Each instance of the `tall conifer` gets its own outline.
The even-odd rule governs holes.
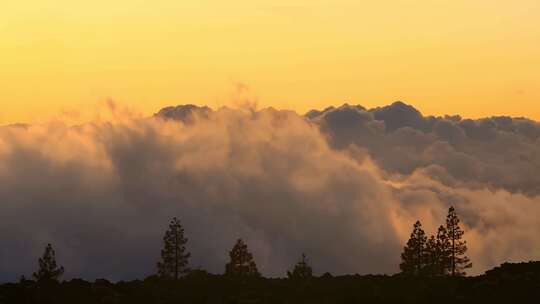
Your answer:
[[[446,221],[446,227],[450,249],[449,257],[450,261],[450,274],[453,276],[462,276],[466,274],[465,270],[472,267],[472,264],[470,260],[465,254],[467,250],[466,241],[462,239],[464,232],[459,225],[460,221],[455,211],[454,207],[450,207],[449,210]]]
[[[48,244],[45,249],[43,256],[39,260],[39,267],[38,271],[33,274],[33,277],[38,281],[42,281],[49,280],[58,281],[64,272],[64,267],[60,266],[59,268],[57,265],[56,258],[54,249],[53,249],[51,244]]]
[[[431,236],[428,240],[426,246],[426,274],[434,276],[439,276],[444,275],[448,273],[450,260],[449,258],[450,250],[449,251],[450,245],[446,229],[444,226],[439,226],[436,236]]]
[[[406,245],[402,254],[401,253],[402,262],[400,266],[402,273],[412,275],[420,275],[422,272],[425,265],[425,253],[427,238],[419,220],[414,225],[410,238]]]
[[[253,255],[249,252],[246,244],[240,239],[238,239],[235,245],[229,254],[230,258],[230,262],[226,266],[226,270],[225,274],[231,276],[260,276],[256,265],[253,259]]]
[[[175,217],[171,221],[168,228],[163,238],[163,248],[161,252],[161,260],[157,265],[159,276],[166,279],[173,279],[177,280],[180,276],[190,271],[187,267],[190,255],[185,246],[188,240],[184,235],[184,230],[179,220]]]

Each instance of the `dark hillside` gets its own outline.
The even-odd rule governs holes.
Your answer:
[[[73,280],[60,283],[36,283],[32,281],[24,281],[17,284],[5,284],[0,287],[0,303],[130,303],[315,303],[511,303],[537,303],[540,296],[540,262],[531,262],[518,264],[505,264],[477,277],[456,277],[416,278],[399,275],[391,276],[360,276],[356,275],[335,277],[328,275],[307,280],[252,278],[239,280],[220,275],[212,275],[200,271],[192,273],[178,281],[163,281],[151,276],[143,281],[138,281],[111,283],[105,280],[98,280],[92,283],[81,280]]]

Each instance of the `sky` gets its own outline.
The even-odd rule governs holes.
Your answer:
[[[154,272],[164,228],[173,215],[181,218],[188,234],[192,265],[220,274],[227,259],[227,252],[238,237],[245,238],[264,275],[280,276],[306,251],[318,273],[397,273],[400,253],[416,220],[421,220],[428,234],[434,233],[454,205],[462,221],[474,265],[469,274],[479,274],[506,261],[540,260],[540,219],[540,123],[528,119],[477,118],[504,115],[540,120],[540,1],[429,0],[286,0],[129,0],[5,0],[0,10],[0,186],[0,282],[16,280],[21,274],[30,274],[46,243],[53,243],[68,277],[127,279],[142,278]],[[213,109],[184,106],[163,109],[158,116],[151,116],[166,106],[188,104],[207,105]],[[426,117],[454,113],[472,119]],[[302,115],[308,111],[346,104],[366,107],[344,106]]]
[[[494,115],[526,116],[540,121],[540,2],[536,0],[474,0],[364,0],[292,0],[286,1],[264,0],[152,0],[81,1],[63,0],[3,1],[0,17],[0,124],[46,121],[61,115],[79,119],[101,102],[111,99],[149,115],[164,106],[189,103],[210,105],[215,108],[248,99],[262,107],[270,106],[304,112],[311,109],[348,103],[372,107],[400,100],[413,104],[425,114],[458,114],[473,118]]]

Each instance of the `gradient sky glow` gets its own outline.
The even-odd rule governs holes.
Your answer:
[[[458,113],[470,117],[505,114],[540,119],[540,2],[536,0],[355,0],[244,0],[102,0],[84,1],[62,0],[11,0],[1,4],[0,17],[0,124],[22,121],[33,122],[51,118],[63,111],[91,109],[96,103],[110,98],[150,114],[163,106],[182,103],[207,104],[214,107],[228,104],[237,97],[235,91],[239,83],[247,84],[251,90],[246,94],[257,99],[260,106],[272,106],[302,111],[350,102],[370,107],[403,100],[414,105],[426,114]]]

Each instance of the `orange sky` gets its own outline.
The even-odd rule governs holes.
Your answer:
[[[292,0],[280,2],[273,0],[153,0],[78,1],[68,0],[28,0],[3,2],[0,14],[0,124],[23,121],[32,122],[47,120],[64,111],[91,111],[94,105],[110,98],[149,114],[163,106],[184,103],[207,104],[214,107],[231,103],[238,98],[236,91],[239,83],[248,84],[249,90],[241,95],[257,99],[260,106],[273,106],[301,111],[349,102],[370,107],[403,100],[414,105],[426,114],[458,113],[468,117],[505,114],[540,119],[540,2],[536,0],[451,0]]]

